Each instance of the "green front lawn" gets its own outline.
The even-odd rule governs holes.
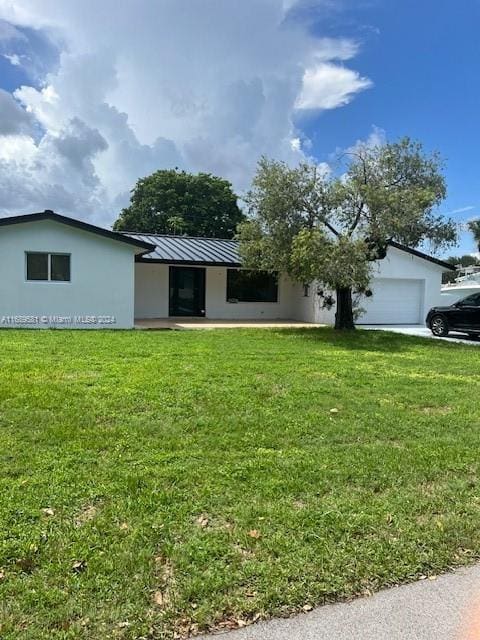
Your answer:
[[[140,332],[0,331],[0,637],[4,640],[160,638],[221,626],[234,626],[262,616],[284,615],[302,607],[364,593],[471,561],[480,555],[479,430],[480,351],[474,347],[377,332],[343,335],[327,330],[232,330],[175,332]]]

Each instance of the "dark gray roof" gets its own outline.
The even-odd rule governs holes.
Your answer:
[[[155,262],[173,264],[185,264],[211,266],[241,266],[241,261],[238,249],[239,242],[234,240],[198,237],[162,235],[155,235],[142,233],[122,232],[127,236],[133,239],[148,243],[155,246],[155,250],[136,258],[142,262]],[[394,241],[389,241],[390,245],[405,252],[438,265],[446,269],[454,269],[452,265],[427,254]]]
[[[240,266],[241,262],[238,252],[238,242],[234,240],[210,238],[181,236],[157,235],[138,233],[124,232],[128,237],[155,245],[154,251],[141,257],[139,261],[148,262],[156,262],[174,264],[185,263],[212,266]]]
[[[456,267],[451,264],[440,259],[434,257],[395,241],[391,240],[389,242],[390,246],[392,246],[396,248],[404,251],[410,254],[438,265],[442,267],[446,270],[456,270]]]

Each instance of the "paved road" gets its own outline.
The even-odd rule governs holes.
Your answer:
[[[467,344],[474,346],[480,346],[480,339],[473,339],[463,334],[457,333],[450,334],[448,337],[442,338],[434,336],[429,329],[422,325],[406,325],[402,326],[398,325],[359,325],[359,328],[363,329],[389,331],[402,334],[429,338],[437,340],[442,340],[450,342],[455,342]]]
[[[348,603],[342,603],[320,607],[311,612],[288,619],[275,619],[212,637],[221,640],[479,640],[480,634],[473,634],[467,628],[472,626],[473,611],[480,610],[480,564],[466,569],[461,569],[454,573],[443,575],[432,581],[428,579],[411,584],[382,591],[368,598],[361,598]],[[212,640],[211,636],[201,636],[205,640]]]

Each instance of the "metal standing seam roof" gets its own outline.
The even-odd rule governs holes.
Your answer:
[[[160,235],[141,233],[111,231],[82,221],[59,214],[47,209],[42,212],[0,218],[0,227],[35,221],[51,220],[118,241],[127,243],[143,249],[142,253],[136,255],[136,260],[142,262],[154,262],[176,264],[187,264],[211,266],[241,266],[241,261],[238,249],[240,244],[236,240],[199,237]],[[445,270],[455,270],[454,266],[437,258],[394,241],[390,240],[389,245],[417,257],[438,265]]]
[[[241,262],[238,250],[238,241],[234,240],[212,238],[181,236],[156,235],[141,233],[122,232],[128,237],[154,245],[155,249],[151,252],[142,256],[138,260],[144,262],[159,262],[172,264],[183,263],[216,266],[240,266]]]
[[[160,235],[142,233],[122,232],[129,238],[154,245],[155,249],[136,258],[139,262],[154,262],[174,264],[185,264],[211,266],[241,266],[241,260],[238,249],[240,243],[235,240],[199,237]],[[389,245],[422,259],[438,265],[445,269],[455,269],[450,264],[415,249],[410,248],[394,241],[389,241]]]

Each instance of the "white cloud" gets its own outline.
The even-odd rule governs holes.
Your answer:
[[[1,136],[0,155],[0,161],[19,164],[30,161],[36,154],[38,149],[32,137],[28,135],[17,134],[17,135]]]
[[[20,66],[21,62],[20,57],[16,54],[3,54],[3,57],[9,61],[12,65],[13,66]]]
[[[318,40],[318,47],[314,52],[314,60],[318,63],[323,62],[327,62],[335,60],[344,61],[352,59],[358,53],[359,47],[358,43],[348,38],[322,38]]]
[[[301,149],[301,140],[299,137],[295,137],[290,140],[290,143],[292,150],[296,151],[300,151]]]
[[[0,41],[5,41],[3,42],[14,40],[25,40],[25,37],[20,30],[18,30],[15,26],[4,20],[0,19]]]
[[[467,212],[472,210],[476,208],[475,207],[474,205],[470,205],[455,209],[449,212],[445,215],[450,215]]]
[[[258,159],[263,153],[292,163],[300,160],[308,143],[293,123],[296,108],[332,108],[348,103],[357,92],[371,85],[369,80],[335,62],[352,60],[359,46],[347,38],[314,38],[307,27],[284,17],[295,2],[278,0],[256,0],[254,12],[249,3],[208,0],[196,4],[186,0],[148,1],[140,4],[113,0],[69,2],[54,0],[0,0],[0,17],[22,27],[28,27],[48,33],[61,51],[58,67],[41,80],[40,87],[23,86],[14,95],[36,124],[36,132],[25,139],[25,131],[15,131],[15,141],[11,141],[0,165],[0,184],[12,189],[8,194],[0,188],[0,214],[50,208],[105,223],[111,222],[128,200],[129,192],[138,178],[160,168],[179,167],[194,171],[209,171],[229,178],[239,192],[247,187]],[[19,156],[12,150],[17,145]]]
[[[346,151],[351,153],[359,150],[363,148],[372,148],[384,145],[386,142],[386,134],[385,130],[375,125],[372,125],[371,131],[365,139],[358,139],[354,144],[349,147]]]
[[[33,119],[18,103],[11,94],[4,90],[0,89],[0,135],[8,135],[23,133],[31,131],[33,126]]]
[[[356,71],[330,63],[322,62],[304,72],[302,90],[296,102],[296,109],[316,109],[321,110],[332,109],[346,105],[352,100],[355,94],[372,86],[372,80],[361,76]]]

